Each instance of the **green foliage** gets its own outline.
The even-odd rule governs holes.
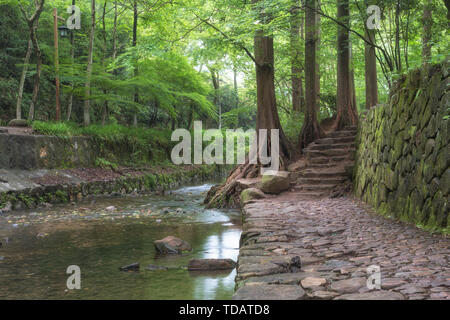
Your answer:
[[[95,164],[98,168],[99,167],[107,169],[117,170],[118,166],[117,164],[109,161],[103,158],[99,158],[101,157],[97,158],[96,157]]]
[[[79,133],[76,123],[58,122],[51,122],[35,121],[32,123],[32,127],[35,132],[45,135],[50,135],[60,137],[68,137],[80,134]]]
[[[283,128],[285,134],[288,139],[291,143],[293,146],[297,145],[298,138],[300,134],[303,125],[304,119],[304,113],[299,113],[293,112],[289,115],[287,115],[283,114],[280,118],[281,124]]]
[[[153,145],[156,150],[135,150],[137,156],[144,157],[149,152],[158,153],[169,145],[166,131],[169,127],[190,129],[194,120],[202,120],[205,128],[223,128],[250,128],[255,126],[256,114],[256,80],[254,64],[247,53],[254,54],[253,39],[256,29],[274,37],[276,100],[280,119],[288,137],[295,146],[303,117],[292,113],[292,64],[304,68],[304,34],[300,35],[298,43],[291,43],[291,0],[261,0],[256,2],[236,0],[185,0],[161,2],[154,6],[147,0],[138,1],[137,44],[132,46],[133,12],[127,1],[105,1],[97,4],[97,20],[94,45],[94,57],[90,96],[86,96],[86,71],[89,31],[90,1],[80,1],[76,3],[81,9],[82,22],[80,30],[74,31],[74,60],[71,59],[71,38],[59,38],[59,74],[62,90],[60,98],[63,119],[67,118],[69,99],[73,96],[71,123],[34,123],[33,127],[40,132],[59,136],[88,135],[107,140],[127,142],[137,146]],[[412,0],[403,1],[399,13],[399,50],[395,50],[395,35],[397,23],[395,17],[397,1],[390,0],[378,3],[382,10],[381,28],[377,34],[377,61],[379,97],[380,103],[386,102],[392,80],[407,70],[421,66],[423,21],[415,18],[422,15],[424,1]],[[15,116],[16,95],[29,35],[28,28],[16,0],[1,0],[0,6],[0,122],[5,123]],[[327,118],[335,114],[336,84],[336,31],[336,2],[322,2],[321,9],[325,14],[320,21],[320,41],[316,55],[319,66],[320,82],[319,119]],[[43,68],[35,118],[46,122],[55,118],[55,77],[52,9],[57,7],[60,17],[67,18],[67,1],[56,0],[46,3],[39,22],[38,39],[43,55]],[[362,110],[365,104],[365,43],[357,34],[364,35],[367,1],[357,0],[350,3],[352,61],[358,110]],[[449,53],[449,39],[447,13],[443,0],[432,0],[432,62],[443,60]],[[32,90],[36,58],[32,55],[25,83],[22,107],[23,118],[27,115]],[[86,99],[90,100],[90,121],[96,125],[84,129],[77,126],[83,121],[83,107]],[[136,114],[138,126],[152,128],[151,137],[125,128],[132,123]],[[34,0],[21,0],[29,14],[34,10]],[[299,48],[300,56],[293,60],[292,48]],[[114,25],[114,4],[118,8],[117,25]],[[263,9],[267,19],[262,23],[260,13]],[[213,74],[218,80],[218,86],[213,86]],[[108,124],[103,130],[101,123]],[[165,158],[161,152],[158,157]]]

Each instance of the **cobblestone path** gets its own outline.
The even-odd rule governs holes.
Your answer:
[[[431,234],[416,227],[378,215],[361,201],[349,197],[313,199],[304,197],[301,192],[296,191],[252,201],[243,207],[244,222],[237,276],[237,290],[232,299],[445,299],[450,300],[450,238],[440,234]],[[370,275],[366,269],[370,266],[379,266],[381,273],[381,289],[369,289],[367,283]]]

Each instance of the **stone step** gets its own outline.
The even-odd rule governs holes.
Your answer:
[[[340,177],[332,178],[326,177],[328,178],[299,178],[297,182],[301,185],[308,185],[306,184],[315,185],[337,185],[343,182],[349,178],[345,177]]]
[[[311,191],[318,192],[324,192],[329,191],[333,189],[338,185],[336,184],[302,184],[294,187],[295,190]]]
[[[357,126],[347,126],[342,129],[346,130],[350,130],[355,131],[357,130]]]
[[[312,157],[308,157],[309,159],[309,164],[330,164],[337,165],[341,162],[350,160],[352,159],[348,156],[350,155],[340,156],[329,157],[319,156],[315,156],[313,155]]]
[[[343,137],[330,137],[318,139],[313,142],[316,144],[330,144],[347,143],[356,141],[354,136],[345,136]]]
[[[355,152],[355,148],[349,148],[347,149],[337,149],[317,150],[306,150],[305,148],[305,154],[306,154],[308,158],[331,157],[335,157],[335,156],[339,157],[346,156]]]
[[[312,150],[320,150],[339,149],[345,149],[343,150],[351,149],[355,150],[355,143],[353,142],[349,142],[351,143],[346,143],[326,144],[319,144],[313,143],[307,146],[309,147],[305,148],[305,151]]]
[[[328,162],[324,163],[309,163],[307,167],[309,168],[318,169],[326,169],[335,167],[339,164],[338,163]]]
[[[344,137],[356,137],[357,131],[355,130],[343,130],[339,131],[335,131],[330,133],[325,136],[325,138],[329,138]]]
[[[323,170],[309,169],[305,170],[301,175],[301,178],[339,178],[346,177],[346,172],[344,168],[337,168],[333,170],[327,169]]]
[[[324,192],[320,192],[306,191],[299,190],[294,188],[293,194],[294,193],[295,193],[299,195],[299,197],[315,198],[319,198],[323,197],[328,193]]]

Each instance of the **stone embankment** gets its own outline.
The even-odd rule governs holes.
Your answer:
[[[158,167],[137,169],[133,168],[117,168],[116,170],[96,168],[22,170],[0,169],[0,213],[6,211],[17,209],[33,208],[44,203],[53,203],[75,201],[88,196],[127,194],[152,191],[161,192],[184,184],[202,182],[223,176],[226,172],[225,168],[218,166],[187,166],[172,168],[162,168]]]

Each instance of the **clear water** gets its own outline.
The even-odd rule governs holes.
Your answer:
[[[204,194],[212,185],[205,185],[181,188],[163,196],[153,195],[97,198],[73,204],[60,205],[40,210],[16,212],[9,215],[0,215],[0,299],[229,299],[233,295],[235,271],[219,272],[188,272],[185,267],[191,258],[226,258],[237,259],[241,229],[239,213],[235,211],[207,210],[202,205]],[[189,241],[194,250],[190,254],[161,256],[155,252],[153,241],[171,235]],[[69,265],[78,265],[81,270],[81,290],[68,290],[66,286],[68,275],[65,271]],[[140,272],[121,272],[118,268],[135,262],[140,262]],[[168,271],[149,271],[144,268],[150,264],[169,267]],[[106,210],[110,206],[116,207],[114,211]],[[176,208],[182,208],[185,212],[176,212]]]

